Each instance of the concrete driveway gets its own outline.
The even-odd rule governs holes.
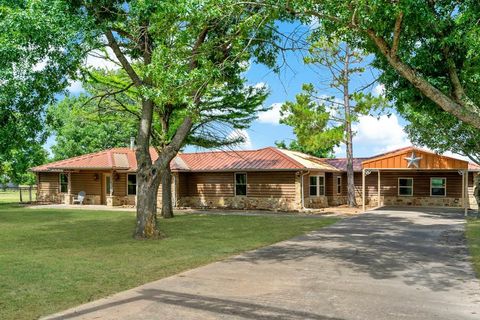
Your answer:
[[[51,316],[50,319],[308,319],[329,320],[352,319],[456,319],[480,319],[480,285],[474,276],[465,246],[464,221],[459,212],[443,210],[425,210],[383,208],[354,218],[344,220],[336,225],[299,237],[161,280]]]

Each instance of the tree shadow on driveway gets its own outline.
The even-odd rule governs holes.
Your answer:
[[[224,316],[229,317],[233,316],[248,319],[263,319],[267,320],[282,319],[286,319],[299,320],[303,319],[322,320],[343,320],[338,318],[320,315],[313,313],[251,303],[232,300],[215,298],[199,295],[156,289],[141,289],[138,294],[130,298],[116,300],[69,313],[60,315],[49,319],[53,320],[77,318],[99,311],[120,306],[128,306],[128,304],[143,300],[163,304],[210,312]],[[161,305],[157,308],[162,309]]]
[[[374,279],[399,279],[408,285],[424,286],[433,291],[447,291],[454,287],[459,288],[466,282],[475,278],[466,246],[463,220],[449,216],[442,218],[436,215],[432,215],[425,211],[395,212],[381,210],[377,212],[367,213],[357,217],[344,220],[330,227],[281,243],[232,258],[232,260],[253,263],[298,261],[309,258],[310,267],[322,270],[331,265],[352,269],[356,272],[367,274]]]

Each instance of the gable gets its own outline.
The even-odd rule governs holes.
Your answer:
[[[444,156],[431,152],[413,147],[409,147],[374,157],[362,162],[362,168],[369,169],[367,168],[374,169],[468,169],[468,162],[450,157]]]

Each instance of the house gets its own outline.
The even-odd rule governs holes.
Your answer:
[[[195,153],[179,153],[171,164],[172,176],[172,199],[175,206],[184,207],[290,210],[301,210],[307,208],[319,208],[345,204],[347,189],[346,159],[323,159],[293,151],[269,147],[250,151],[219,151]],[[408,147],[367,158],[354,158],[354,175],[357,203],[371,206],[388,205],[437,206],[467,208],[476,208],[473,192],[474,182],[480,171],[480,167],[462,160],[444,156],[414,147]],[[86,191],[86,204],[101,204],[111,206],[134,206],[136,201],[136,160],[134,150],[129,148],[116,148],[46,164],[30,169],[37,174],[37,200],[70,204],[74,195],[81,191]],[[158,156],[153,148],[150,155],[154,161]],[[159,190],[158,203],[161,204],[161,190]]]

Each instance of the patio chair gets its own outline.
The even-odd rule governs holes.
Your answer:
[[[86,193],[84,191],[80,191],[78,194],[78,196],[73,198],[73,204],[77,203],[81,205],[83,205],[83,202],[85,198]]]

